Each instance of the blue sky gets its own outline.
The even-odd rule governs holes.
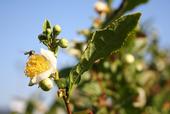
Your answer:
[[[75,39],[82,40],[83,38],[77,35],[76,31],[80,29],[89,27],[91,23],[93,17],[97,15],[95,13],[93,10],[93,6],[96,0],[76,0],[72,1],[66,0],[20,0],[0,0],[0,54],[0,64],[1,62],[0,69],[1,76],[0,89],[0,106],[7,106],[10,102],[15,96],[22,96],[26,98],[36,91],[37,91],[37,87],[31,87],[31,88],[27,86],[29,80],[25,77],[23,72],[24,68],[24,64],[26,60],[26,56],[23,55],[24,51],[32,49],[38,51],[43,46],[37,41],[37,36],[41,31],[41,25],[45,19],[49,19],[53,24],[57,24],[61,25],[63,31],[60,36],[70,39]],[[158,30],[160,37],[161,37],[160,42],[161,47],[166,48],[170,45],[169,33],[170,17],[169,10],[170,12],[170,6],[169,8],[170,0],[150,0],[149,4],[142,6],[134,10],[142,12],[142,16],[141,21],[144,21],[148,19],[152,19],[154,25]],[[58,67],[60,68],[66,66],[66,64],[71,65],[75,63],[75,59],[69,59],[70,57],[63,57],[63,53],[59,57]],[[51,94],[55,93],[55,89],[47,93],[42,92],[38,89],[39,92],[46,96],[50,97]],[[121,0],[114,0],[119,1]]]

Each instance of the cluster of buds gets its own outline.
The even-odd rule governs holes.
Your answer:
[[[59,39],[57,38],[61,31],[61,27],[58,25],[56,25],[52,27],[51,26],[48,20],[45,20],[44,24],[43,25],[43,31],[38,37],[38,38],[42,44],[43,43],[46,47],[47,45],[48,50],[42,49],[41,48],[40,53],[36,53],[33,51],[26,52],[25,54],[28,55],[28,60],[25,67],[25,75],[29,77],[30,79],[29,86],[32,86],[38,84],[41,89],[45,91],[49,91],[53,86],[53,80],[59,80],[59,78],[57,68],[57,61],[56,56],[58,49],[58,47],[65,48],[67,48],[68,44],[68,42],[65,38]]]
[[[52,27],[51,26],[48,20],[45,20],[44,24],[43,25],[43,31],[38,37],[38,38],[40,41],[41,42],[49,48],[47,49],[49,49],[55,53],[57,52],[57,51],[59,45],[61,48],[67,48],[68,44],[68,41],[64,38],[59,39],[58,36],[59,35],[61,31],[61,27],[58,25],[56,25]]]

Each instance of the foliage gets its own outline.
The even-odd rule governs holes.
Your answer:
[[[95,61],[106,57],[110,55],[112,52],[116,52],[119,48],[120,49],[124,42],[128,37],[131,33],[131,32],[137,24],[138,20],[140,16],[140,12],[136,14],[130,15],[122,17],[117,20],[113,22],[108,26],[104,29],[99,30],[93,33],[92,38],[89,42],[87,46],[80,59],[80,61],[71,71],[69,77],[70,81],[69,79],[70,84],[69,89],[71,89],[72,85],[73,84],[77,84],[80,80],[81,75],[90,68]]]

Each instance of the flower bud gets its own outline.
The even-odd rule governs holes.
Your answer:
[[[51,35],[52,31],[50,28],[47,28],[46,33],[47,31],[47,35]]]
[[[135,60],[134,56],[131,54],[126,54],[125,56],[125,60],[128,64],[132,64]]]
[[[38,38],[40,41],[47,40],[47,39],[46,35],[42,34],[38,35]]]
[[[55,36],[59,35],[59,34],[61,31],[61,27],[59,25],[55,25],[53,28],[53,32]]]
[[[109,11],[109,9],[106,3],[101,1],[99,1],[95,3],[94,7],[96,12],[100,14],[103,13],[108,13]]]
[[[57,93],[59,98],[62,98],[65,94],[64,89],[59,89]]]
[[[68,44],[68,41],[67,40],[63,38],[64,39],[60,39],[59,42],[59,46],[63,48],[67,48]]]
[[[40,86],[42,90],[47,91],[48,91],[53,87],[53,83],[50,78],[47,78],[43,80],[39,83],[39,87]]]
[[[61,98],[64,96],[63,92],[61,91],[58,92],[58,97]]]

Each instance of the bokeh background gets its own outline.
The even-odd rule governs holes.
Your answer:
[[[95,12],[93,10],[94,4],[97,0],[76,0],[72,1],[64,0],[60,1],[54,0],[20,0],[0,0],[0,64],[1,62],[0,69],[0,110],[9,110],[11,102],[17,97],[21,97],[25,99],[29,98],[33,94],[40,93],[47,103],[51,103],[50,102],[51,95],[54,96],[56,91],[55,89],[49,92],[45,93],[36,87],[28,87],[27,85],[29,81],[23,73],[24,69],[24,65],[28,57],[24,56],[24,52],[32,49],[38,52],[40,48],[44,48],[37,39],[37,35],[41,32],[41,27],[44,20],[46,19],[50,20],[54,24],[60,24],[62,28],[62,32],[59,37],[64,37],[70,40],[76,39],[77,40],[84,40],[82,36],[77,35],[76,31],[83,28],[88,28],[91,24],[92,19],[96,16]],[[141,6],[133,11],[138,11],[142,12],[141,23],[148,22],[152,24],[156,27],[161,39],[160,40],[160,44],[161,48],[169,48],[170,42],[169,36],[170,18],[170,13],[169,15],[170,7],[169,8],[170,0],[151,0],[148,4]],[[64,55],[63,50],[60,50],[61,53],[58,59],[58,68],[60,69],[66,66],[71,65],[75,65],[76,61],[73,57]],[[118,1],[113,5],[117,6],[121,3]]]

